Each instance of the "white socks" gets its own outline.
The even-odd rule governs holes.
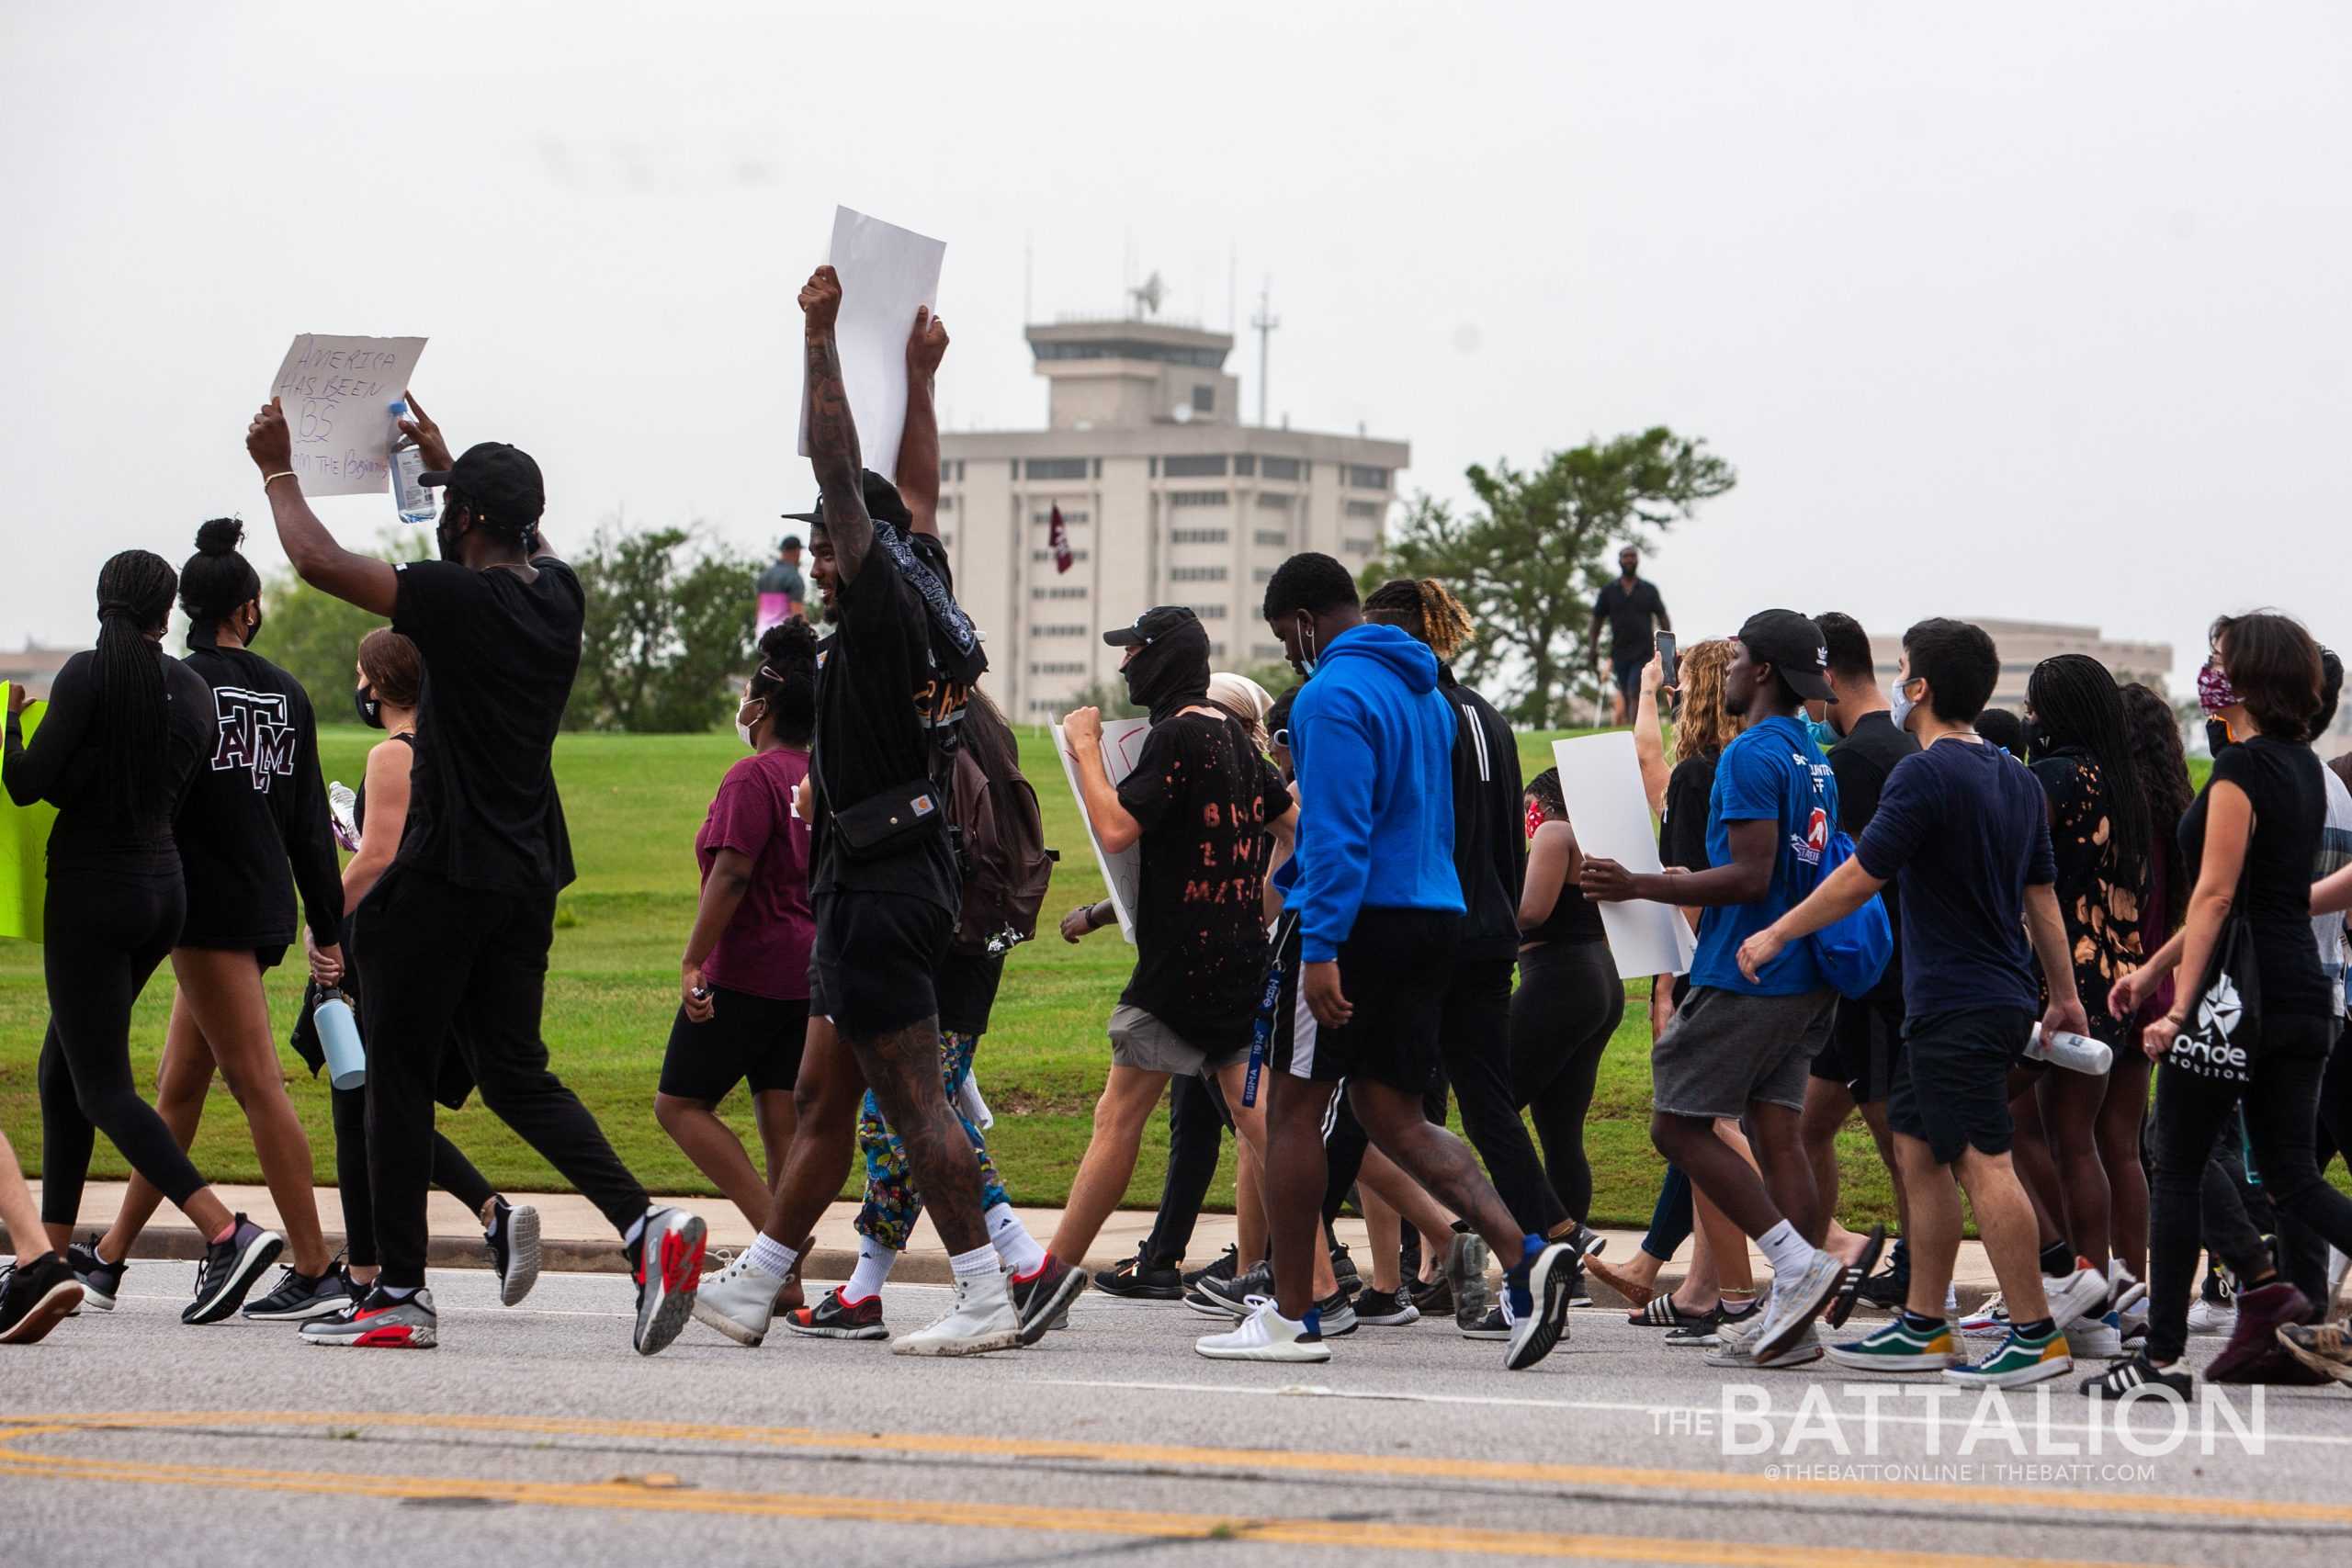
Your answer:
[[[755,1237],[746,1256],[751,1265],[781,1279],[789,1277],[798,1258],[798,1251],[777,1243],[763,1233]]]
[[[951,1269],[956,1280],[959,1284],[984,1279],[1001,1278],[1002,1269],[994,1247],[985,1245],[967,1252],[951,1256]]]
[[[991,1247],[1003,1263],[1017,1274],[1025,1276],[1034,1272],[1046,1258],[1046,1249],[1035,1240],[1009,1204],[1000,1203],[989,1209],[983,1215]]]
[[[869,1237],[861,1237],[858,1260],[849,1281],[842,1287],[842,1297],[844,1302],[862,1301],[876,1295],[887,1279],[898,1256],[895,1250],[882,1246]]]
[[[1810,1262],[1814,1249],[1787,1220],[1783,1219],[1757,1240],[1772,1269],[1776,1282],[1784,1276],[1792,1279],[1805,1269]]]

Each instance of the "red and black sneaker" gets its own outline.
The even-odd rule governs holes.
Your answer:
[[[829,1291],[816,1306],[792,1309],[784,1318],[785,1324],[789,1332],[808,1337],[856,1340],[880,1340],[888,1337],[878,1292],[852,1303],[845,1300],[840,1288]]]
[[[639,1292],[632,1343],[640,1355],[650,1356],[666,1348],[676,1337],[690,1315],[700,1279],[707,1235],[706,1223],[695,1215],[671,1207],[650,1211],[629,1258]]]
[[[1066,1325],[1069,1304],[1087,1287],[1088,1278],[1082,1269],[1073,1269],[1048,1254],[1030,1275],[1012,1274],[1006,1282],[1020,1322],[1020,1344],[1033,1346],[1050,1329]]]
[[[430,1348],[437,1346],[437,1317],[429,1291],[421,1288],[406,1297],[396,1299],[378,1286],[346,1311],[302,1324],[300,1333],[305,1343],[340,1347],[408,1348]]]

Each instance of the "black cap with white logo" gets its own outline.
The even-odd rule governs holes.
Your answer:
[[[1756,613],[1744,623],[1736,636],[1752,661],[1770,664],[1801,699],[1836,701],[1826,677],[1826,647],[1821,630],[1813,619],[1790,610],[1775,609]]]
[[[1159,606],[1148,610],[1138,616],[1131,627],[1115,628],[1103,634],[1103,642],[1114,647],[1148,646],[1183,626],[1198,623],[1196,614],[1187,606]]]

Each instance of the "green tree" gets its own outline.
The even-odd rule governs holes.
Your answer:
[[[352,716],[350,695],[358,641],[369,631],[386,624],[377,616],[302,582],[288,567],[278,570],[264,586],[264,629],[255,650],[288,671],[303,685],[322,723],[347,722]],[[424,559],[428,552],[428,530],[387,531],[379,539],[382,555],[394,561]]]
[[[700,537],[694,529],[673,527],[631,533],[603,528],[574,565],[587,599],[582,669],[565,718],[566,728],[648,732],[701,732],[724,721],[732,694],[751,670],[756,603],[752,587],[759,563]]]
[[[1464,679],[1489,678],[1498,705],[1514,722],[1544,728],[1569,724],[1594,690],[1589,606],[1614,572],[1613,553],[1625,542],[1643,546],[1735,485],[1736,470],[1697,441],[1659,427],[1554,453],[1533,470],[1473,466],[1465,471],[1474,503],[1463,513],[1425,494],[1417,497],[1363,580],[1369,586],[1393,577],[1438,578],[1456,594],[1478,623],[1477,639],[1460,660]]]

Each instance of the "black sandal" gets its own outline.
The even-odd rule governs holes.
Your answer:
[[[1711,1325],[1720,1314],[1720,1306],[1694,1314],[1678,1307],[1670,1292],[1654,1297],[1641,1308],[1628,1314],[1628,1322],[1635,1325],[1666,1328],[1685,1327],[1702,1325]]]
[[[1885,1247],[1886,1234],[1883,1224],[1871,1226],[1862,1251],[1855,1262],[1847,1266],[1825,1315],[1826,1324],[1833,1328],[1843,1327],[1855,1309],[1863,1285],[1876,1268]]]

